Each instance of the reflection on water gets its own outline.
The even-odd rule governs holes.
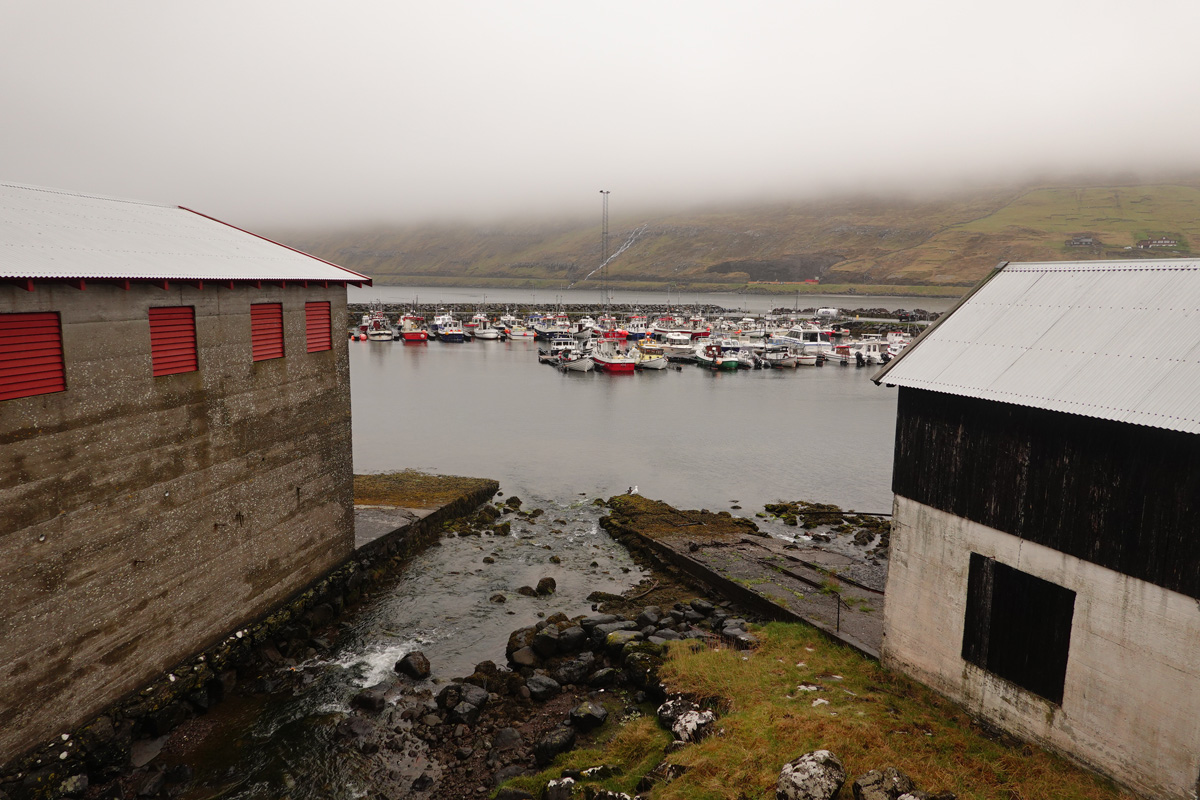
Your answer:
[[[869,379],[875,368],[833,367],[715,373],[695,366],[625,375],[561,373],[536,361],[536,344],[531,341],[406,344],[350,342],[356,473],[413,468],[439,473],[494,478],[521,495],[535,491],[547,497],[608,496],[638,485],[640,493],[682,507],[724,510],[736,501],[750,515],[768,501],[810,499],[868,512],[888,512],[891,506],[890,480],[896,405],[896,390],[875,386]]]

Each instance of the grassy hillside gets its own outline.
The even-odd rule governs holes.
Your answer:
[[[1192,243],[1200,243],[1200,183],[1130,186],[1056,186],[984,191],[932,200],[892,199],[847,199],[784,204],[633,219],[615,218],[610,223],[609,253],[627,248],[610,263],[610,281],[623,288],[662,288],[668,285],[693,290],[726,290],[749,285],[750,290],[794,292],[798,287],[786,284],[819,277],[826,292],[834,284],[861,288],[958,287],[971,286],[999,261],[1189,256]],[[597,282],[602,240],[597,223],[515,223],[484,226],[450,225],[279,234],[286,243],[374,277],[380,283],[483,285],[538,288]],[[1180,243],[1172,250],[1133,248],[1138,239],[1167,234]],[[1067,245],[1073,236],[1092,236],[1097,243],[1084,248]]]

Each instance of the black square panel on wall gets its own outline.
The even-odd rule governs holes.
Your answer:
[[[972,552],[970,558],[962,653],[963,659],[1057,704],[1062,704],[1076,592]]]

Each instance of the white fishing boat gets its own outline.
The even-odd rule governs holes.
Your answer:
[[[493,325],[485,314],[480,313],[473,317],[474,326],[473,335],[476,339],[489,340],[500,340],[502,331]]]
[[[793,326],[782,336],[772,336],[770,340],[780,342],[797,348],[805,352],[815,353],[819,355],[828,353],[833,349],[832,332],[810,323],[802,322]]]
[[[370,341],[393,341],[396,337],[396,332],[386,316],[381,305],[371,304],[368,314],[364,315],[361,327],[365,324],[367,337]]]
[[[651,343],[647,344],[646,340],[640,340],[630,352],[636,360],[636,369],[662,370],[668,368],[668,361],[662,348]]]
[[[534,331],[518,323],[505,328],[506,335],[511,339],[534,339],[536,335]]]
[[[576,349],[571,351],[567,351],[560,355],[560,359],[558,365],[561,370],[566,371],[586,372],[591,371],[594,367],[594,362],[590,350],[580,349]]]
[[[577,348],[576,340],[568,334],[560,333],[552,338],[544,345],[539,348],[539,362],[557,364],[563,355],[575,352]]]

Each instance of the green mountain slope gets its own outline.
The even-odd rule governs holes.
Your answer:
[[[1000,261],[1182,256],[1200,239],[1200,185],[1159,184],[1137,186],[1046,187],[987,191],[934,200],[858,199],[782,204],[634,219],[614,218],[610,224],[609,253],[623,249],[610,263],[610,280],[616,285],[719,289],[796,291],[795,283],[818,278],[823,286],[967,287]],[[600,280],[601,240],[599,224],[542,222],[487,225],[439,225],[282,234],[278,238],[293,246],[372,276],[379,283],[545,286],[586,285]],[[1138,250],[1135,242],[1162,234],[1179,242],[1169,249]],[[1095,243],[1083,247],[1067,244],[1074,236],[1090,236]]]

